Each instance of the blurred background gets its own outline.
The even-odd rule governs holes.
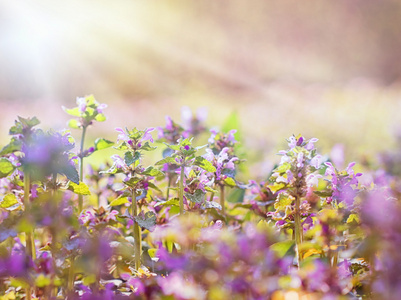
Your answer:
[[[0,139],[2,147],[8,141],[7,132],[17,115],[25,117],[36,115],[42,122],[44,128],[64,128],[69,117],[62,111],[61,106],[76,107],[76,97],[94,94],[98,102],[108,104],[106,122],[94,126],[89,132],[92,139],[100,135],[116,140],[115,127],[149,127],[164,126],[164,115],[170,115],[176,122],[180,122],[181,107],[185,105],[195,110],[205,106],[208,111],[207,125],[220,127],[233,112],[237,113],[243,143],[257,161],[263,161],[285,146],[285,138],[293,134],[319,138],[318,147],[322,153],[329,153],[334,145],[343,144],[348,160],[356,160],[396,146],[396,137],[401,134],[401,0],[339,0],[335,1],[263,0],[242,1],[236,0],[102,1],[98,0],[66,1],[39,0],[34,2],[0,0]],[[72,131],[78,141],[79,132]]]

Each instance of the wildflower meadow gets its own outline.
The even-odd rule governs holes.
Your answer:
[[[107,122],[107,105],[98,103],[91,95],[77,98],[76,107],[62,109],[71,117],[67,129],[60,131],[40,129],[40,120],[33,116],[16,118],[15,124],[9,130],[9,142],[0,149],[0,300],[23,299],[222,299],[398,299],[401,295],[401,237],[400,174],[395,167],[399,162],[398,155],[389,153],[381,157],[381,168],[375,169],[362,162],[337,163],[345,157],[333,157],[319,150],[319,137],[307,137],[300,134],[284,138],[286,147],[272,158],[276,163],[262,181],[260,174],[243,175],[248,162],[245,156],[247,145],[241,141],[236,128],[209,129],[204,111],[194,114],[185,107],[181,124],[167,116],[165,126],[157,128],[115,128],[113,140],[98,137],[92,145],[86,141],[87,133],[100,122]],[[105,149],[113,153],[110,158],[96,165],[88,163],[88,156]],[[203,135],[208,137],[206,143],[201,143]]]

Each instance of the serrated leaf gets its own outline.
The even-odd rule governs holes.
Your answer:
[[[172,198],[167,201],[161,202],[159,202],[154,205],[155,207],[160,206],[175,206],[179,207],[179,199],[177,198]]]
[[[22,144],[21,140],[18,140],[14,138],[12,138],[9,144],[8,144],[1,149],[0,154],[2,156],[21,150]]]
[[[79,176],[78,172],[75,167],[70,164],[65,164],[59,171],[58,169],[58,173],[65,175],[69,180],[76,184],[79,184]]]
[[[112,206],[117,206],[122,205],[128,203],[129,203],[129,201],[127,197],[121,197],[119,198],[118,198],[112,201],[109,205]]]
[[[198,203],[203,203],[205,198],[205,195],[206,193],[199,189],[195,191],[194,194],[189,193],[185,193],[185,197],[191,201],[191,202]]]
[[[203,205],[203,208],[206,209],[216,209],[221,210],[222,208],[220,204],[216,202],[212,201],[205,201]]]
[[[114,145],[114,142],[108,140],[103,138],[97,138],[95,141],[95,150],[100,150],[108,148]]]
[[[74,119],[70,119],[72,120],[69,120],[67,124],[70,128],[74,129],[78,129],[80,128],[80,124],[78,120]]]
[[[164,176],[165,174],[161,171],[158,169],[154,168],[151,166],[148,167],[140,174],[154,177]]]
[[[124,160],[127,166],[129,166],[139,159],[141,155],[140,156],[140,152],[136,151],[134,155],[133,155],[131,151],[127,151],[124,156]]]
[[[216,173],[216,169],[211,162],[204,158],[200,156],[199,156],[195,158],[194,166],[195,165],[196,165],[208,172],[214,173],[215,171]]]
[[[138,216],[134,218],[140,227],[144,228],[152,232],[155,229],[156,225],[156,220],[157,218],[154,212],[150,211],[149,211],[144,214],[143,211],[138,215]]]
[[[274,244],[270,246],[270,250],[271,250],[276,253],[277,256],[281,258],[285,256],[294,256],[295,254],[295,241],[291,240],[286,241],[280,242]]]
[[[6,158],[2,157],[1,159],[0,157],[0,178],[6,177],[14,171],[15,167],[11,162],[11,161]]]
[[[31,118],[23,118],[19,116],[18,115],[18,120],[20,121],[24,128],[31,128],[39,124],[40,124],[40,122],[35,116]]]
[[[226,177],[224,180],[224,183],[230,186],[235,187],[236,185],[236,183],[234,179],[230,177]]]
[[[155,165],[162,165],[167,163],[171,163],[176,164],[177,162],[176,163],[175,158],[171,157],[168,157],[164,158],[155,163]]]
[[[135,187],[136,185],[141,179],[137,177],[131,177],[130,179],[123,182],[126,185],[130,187]]]
[[[293,200],[291,197],[286,194],[281,193],[278,197],[274,204],[274,208],[279,211],[285,211],[286,207],[291,205]]]
[[[140,148],[140,150],[149,151],[151,151],[157,149],[157,147],[156,146],[152,146],[148,143],[150,142],[145,142]]]
[[[11,193],[6,195],[5,195],[3,199],[2,199],[0,203],[0,207],[3,208],[8,209],[19,203],[15,195]]]
[[[85,183],[81,182],[78,183],[80,184],[73,183],[75,182],[70,182],[69,185],[68,190],[70,190],[74,192],[75,194],[82,195],[89,195],[91,194],[89,188]]]

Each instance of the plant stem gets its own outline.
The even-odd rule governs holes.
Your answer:
[[[213,201],[214,196],[214,192],[211,192],[211,194],[209,200],[209,201]]]
[[[86,132],[87,126],[83,126],[81,141],[80,148],[80,153],[79,157],[80,165],[80,169],[79,178],[82,183],[83,181],[83,155],[84,143]],[[81,214],[83,207],[83,196],[79,194],[78,199],[79,204],[78,209],[78,214]]]
[[[141,266],[141,251],[142,253],[141,246],[141,239],[140,228],[137,222],[134,221],[134,229],[135,249],[135,267],[138,271]],[[136,198],[137,195],[135,189],[132,194],[132,216],[135,218],[138,214],[138,208]]]
[[[297,194],[297,196],[295,196],[295,216],[294,214],[295,236],[296,248],[298,264],[298,268],[300,268],[300,263],[302,259],[300,251],[300,246],[302,242],[303,236],[301,220],[300,211],[300,198]]]
[[[220,187],[220,204],[222,208],[222,213],[224,216],[225,212],[225,193],[224,184],[221,184]]]
[[[169,199],[170,185],[171,187],[172,176],[169,174],[167,175],[168,179],[168,183],[166,197],[166,201],[170,200]]]
[[[36,258],[36,253],[34,243],[33,229],[29,228],[25,233],[26,247],[26,252],[27,256],[32,258],[33,262]],[[30,209],[30,196],[29,198],[30,190],[30,175],[28,171],[26,171],[24,175],[24,200],[25,210],[27,214],[27,217],[29,217]],[[31,287],[26,288],[26,299],[29,300],[31,299]]]
[[[75,276],[74,264],[75,258],[74,256],[71,256],[71,260],[70,265],[68,276],[67,289],[67,294],[72,293],[73,293],[74,288]]]
[[[185,177],[184,170],[184,165],[181,165],[180,181],[179,184],[179,195],[180,211],[180,215],[182,215],[184,210],[183,197],[183,189],[184,175]]]

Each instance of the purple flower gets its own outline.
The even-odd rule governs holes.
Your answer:
[[[314,149],[314,142],[315,144],[318,140],[317,138],[314,138],[310,139],[305,147],[306,150],[310,151]]]

